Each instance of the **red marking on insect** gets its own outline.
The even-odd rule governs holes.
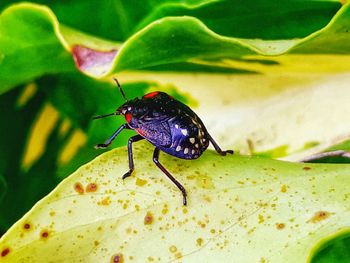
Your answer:
[[[132,114],[130,113],[126,113],[125,116],[126,121],[129,123],[132,119]]]
[[[152,98],[158,95],[159,93],[159,91],[154,91],[156,92],[152,92],[145,95],[142,97],[147,99],[149,98]]]
[[[145,133],[140,129],[139,128],[135,129],[137,132],[138,133],[142,136],[145,137]]]

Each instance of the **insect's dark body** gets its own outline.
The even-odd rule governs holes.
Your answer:
[[[209,134],[201,120],[189,107],[163,92],[152,92],[145,95],[140,99],[127,100],[117,80],[116,81],[126,102],[117,109],[115,113],[95,117],[95,119],[113,115],[124,115],[127,122],[117,129],[115,132],[105,143],[96,145],[96,148],[104,148],[111,144],[115,137],[124,129],[134,129],[139,135],[132,136],[128,142],[129,171],[122,177],[124,179],[130,176],[134,169],[132,147],[132,143],[145,139],[155,146],[153,157],[154,162],[182,192],[183,198],[183,204],[187,205],[186,193],[185,189],[162,165],[159,161],[159,150],[176,157],[189,160],[198,158],[208,147],[210,141],[218,153],[225,156],[227,152],[233,154],[232,150],[223,151]]]
[[[209,144],[209,140],[207,131],[204,125],[200,119],[189,107],[165,93],[161,92],[154,92],[144,96],[142,99],[135,99],[122,105],[119,110],[125,114],[131,113],[132,117],[127,118],[129,127],[133,129],[143,137],[161,150],[171,155],[184,159],[196,159],[206,150]]]

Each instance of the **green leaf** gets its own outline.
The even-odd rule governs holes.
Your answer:
[[[0,202],[1,202],[6,192],[7,188],[6,181],[4,177],[2,176],[0,176]]]
[[[230,156],[223,157],[212,151],[206,152],[200,159],[189,162],[161,154],[161,163],[187,188],[189,205],[185,208],[182,204],[180,192],[151,161],[151,149],[148,143],[137,143],[134,152],[136,168],[134,176],[123,181],[121,177],[127,170],[127,155],[126,148],[121,148],[108,152],[81,168],[65,180],[49,195],[36,205],[3,236],[0,242],[0,251],[8,251],[7,255],[2,258],[4,262],[23,261],[41,261],[45,260],[77,262],[81,260],[88,262],[107,261],[117,256],[130,260],[145,262],[152,259],[163,262],[178,259],[188,262],[209,261],[220,261],[233,257],[240,262],[255,262],[259,261],[278,262],[305,262],[317,247],[330,237],[349,231],[349,202],[350,194],[348,190],[350,165],[306,164],[291,163],[256,157]]]
[[[19,4],[8,8],[2,13],[0,30],[2,37],[0,41],[0,48],[3,59],[0,65],[7,78],[2,78],[1,85],[3,92],[17,84],[22,83],[49,72],[55,73],[59,72],[74,71],[72,60],[69,52],[73,49],[73,54],[81,70],[85,73],[94,77],[99,78],[124,70],[139,70],[151,67],[176,63],[180,64],[188,62],[213,66],[212,71],[219,65],[223,68],[230,68],[256,72],[274,71],[278,67],[285,71],[284,66],[292,65],[292,71],[298,70],[308,64],[310,60],[300,63],[300,59],[294,55],[276,57],[269,59],[273,64],[256,65],[257,61],[265,61],[267,56],[273,56],[287,54],[344,54],[348,53],[350,43],[348,33],[349,5],[344,5],[336,14],[328,24],[329,19],[339,7],[338,2],[308,1],[306,7],[301,1],[294,1],[289,3],[286,10],[276,15],[275,19],[279,19],[288,8],[297,12],[293,15],[299,15],[309,9],[313,10],[308,29],[304,32],[295,33],[293,40],[286,36],[280,35],[278,40],[260,40],[251,35],[245,35],[246,38],[228,37],[218,29],[214,32],[207,27],[205,18],[202,22],[197,17],[185,16],[163,17],[159,14],[154,14],[159,19],[146,26],[128,39],[122,44],[88,36],[59,23],[51,11],[46,7],[30,4]],[[227,6],[228,2],[206,2],[202,4],[194,5],[199,14],[207,14],[208,7],[214,6],[217,13]],[[258,4],[254,3],[255,8],[267,11],[257,15],[256,20],[262,20],[271,6],[262,1]],[[320,62],[319,66],[311,69],[312,71],[323,70],[325,63],[322,56],[310,57],[312,62]],[[286,18],[283,32],[295,32],[294,28],[304,28],[296,25]],[[343,69],[336,59],[331,57],[326,64],[333,63],[336,68]],[[319,31],[300,39],[295,38],[305,35],[323,26]],[[265,33],[268,39],[278,37],[273,33]],[[22,75],[14,77],[12,73],[16,68]],[[266,25],[266,30],[279,31]],[[175,7],[190,8],[175,3]],[[209,19],[207,24],[217,24]],[[31,47],[29,51],[23,50],[24,47]],[[231,21],[234,26],[239,22]],[[152,13],[153,8],[147,10]],[[248,18],[243,16],[242,21]],[[55,56],[55,60],[49,59]],[[110,53],[109,58],[105,56]],[[223,21],[224,24],[231,24]]]
[[[85,1],[83,0],[67,1],[34,0],[29,2],[48,6],[55,14],[60,22],[66,25],[96,36],[117,40],[122,40],[126,38],[123,35],[127,29],[124,28],[126,20],[125,14],[121,13],[125,10],[120,10],[120,6],[122,6],[119,0],[111,0],[103,1],[95,0]],[[2,0],[0,3],[0,9],[16,3],[20,3],[24,1],[12,0]]]
[[[257,67],[255,63],[249,63],[251,59],[265,60],[265,56],[277,56],[287,54],[348,54],[350,49],[347,32],[349,28],[347,21],[350,15],[349,5],[345,5],[340,9],[327,26],[309,36],[299,39],[259,40],[261,39],[245,39],[225,37],[218,34],[212,31],[201,21],[192,17],[167,17],[156,21],[141,30],[127,41],[122,47],[115,60],[115,71],[130,69],[140,69],[150,66],[188,61],[200,63],[204,61],[211,63],[216,60],[218,64],[229,67],[242,66],[248,70],[254,70],[258,69],[266,71],[275,70],[271,65],[264,65],[264,67]],[[288,61],[298,69],[304,66],[296,56],[284,56],[272,58],[278,63]],[[318,57],[311,57],[313,59],[322,61],[322,56]],[[129,54],[138,54],[137,59]],[[318,70],[316,67],[308,70]],[[225,58],[227,61],[220,61]]]
[[[302,38],[320,29],[325,26],[339,9],[342,5],[338,2],[332,1],[293,1],[285,0],[276,2],[267,0],[243,3],[240,1],[202,1],[196,4],[186,4],[181,2],[175,3],[167,3],[158,4],[142,21],[138,26],[136,32],[151,23],[164,17],[174,16],[178,17],[185,16],[195,17],[201,21],[213,31],[220,35],[239,38],[254,39],[285,39]]]
[[[73,69],[73,64],[69,54],[65,50],[55,34],[58,30],[58,26],[53,23],[51,18],[53,14],[48,8],[34,5],[24,4],[11,7],[2,12],[0,18],[0,70],[2,75],[0,89],[0,94],[19,84],[29,81],[45,73],[54,73],[68,71]]]
[[[53,176],[53,172],[56,168],[56,157],[63,146],[64,137],[58,135],[60,125],[59,121],[48,136],[47,140],[44,145],[37,145],[43,148],[43,153],[31,166],[24,170],[22,164],[30,135],[34,125],[33,124],[42,110],[45,104],[44,99],[44,94],[39,91],[23,105],[19,105],[18,98],[23,92],[23,86],[10,91],[0,97],[0,103],[2,106],[2,122],[7,125],[0,130],[0,142],[2,149],[0,152],[0,173],[6,181],[6,191],[1,192],[0,207],[1,212],[0,223],[1,232],[5,230],[25,213],[37,201],[52,190],[57,184],[59,180]],[[43,174],[42,171],[48,171]]]
[[[327,150],[330,151],[341,150],[345,150],[350,151],[350,140],[346,140],[336,145],[334,145],[328,148]]]
[[[337,263],[344,263],[349,262],[350,254],[350,238],[347,234],[346,236],[339,236],[336,238],[324,244],[323,245],[313,258],[311,262],[314,263],[328,263],[332,262]]]
[[[350,156],[349,152],[350,148],[350,141],[348,140],[344,140],[346,141],[341,141],[341,142],[325,149],[310,156],[306,156],[306,158],[304,161],[311,163],[350,163]]]

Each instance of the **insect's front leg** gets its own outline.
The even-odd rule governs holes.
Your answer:
[[[120,132],[124,129],[130,129],[130,128],[126,122],[125,124],[121,125],[105,143],[95,145],[95,148],[98,149],[102,149],[108,147]]]
[[[134,169],[133,155],[132,150],[132,143],[135,142],[139,141],[143,139],[145,139],[140,135],[136,135],[131,137],[130,137],[128,141],[128,151],[129,167],[129,171],[122,176],[122,179],[124,179],[130,176],[131,176],[132,173]]]
[[[232,150],[227,150],[223,151],[211,136],[208,132],[207,136],[208,135],[209,140],[213,145],[215,149],[220,155],[224,156],[228,153],[232,154],[235,152]]]

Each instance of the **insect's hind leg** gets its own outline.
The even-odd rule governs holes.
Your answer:
[[[131,176],[132,173],[134,169],[133,155],[132,148],[132,143],[139,141],[143,139],[145,139],[140,135],[137,135],[130,137],[128,141],[128,153],[129,167],[129,171],[122,176],[122,179],[124,179],[130,176]]]
[[[232,150],[227,150],[223,151],[211,136],[208,132],[207,136],[208,135],[209,140],[213,145],[215,149],[220,155],[224,156],[228,153],[232,154],[235,152]]]
[[[183,205],[187,205],[187,197],[186,199],[187,194],[185,188],[166,170],[162,164],[160,164],[159,159],[159,149],[157,148],[155,148],[153,156],[153,160],[154,162],[161,171],[175,184],[182,193],[183,197]]]

